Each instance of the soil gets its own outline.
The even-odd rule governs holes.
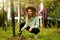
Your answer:
[[[17,36],[10,38],[6,39],[9,40],[28,40],[28,38],[27,38],[22,35],[17,35]]]

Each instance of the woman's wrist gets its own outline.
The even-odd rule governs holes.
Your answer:
[[[24,27],[20,30],[22,31],[26,28]]]

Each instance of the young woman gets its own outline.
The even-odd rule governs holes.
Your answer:
[[[20,31],[23,31],[25,29],[31,33],[36,34],[36,35],[40,32],[39,25],[39,19],[36,15],[36,9],[33,7],[27,7],[26,10],[26,23],[21,23],[20,27]]]

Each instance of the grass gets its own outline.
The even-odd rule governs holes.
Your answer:
[[[36,36],[34,34],[27,32],[29,31],[24,30],[22,34],[24,36],[28,38],[32,38],[32,40],[60,40],[60,29],[58,30],[55,29],[57,28],[40,28],[40,33],[38,34],[38,38],[35,39],[32,37]],[[12,37],[12,28],[10,27],[8,27],[6,33],[4,30],[3,31],[1,27],[0,29],[0,40],[7,40],[7,39]],[[19,27],[16,27],[16,36],[19,32]]]
[[[40,33],[38,34],[39,35],[38,38],[35,39],[32,36],[35,36],[33,34],[31,34],[28,32],[27,31],[24,31],[24,33],[23,32],[24,36],[25,36],[29,38],[29,35],[32,39],[34,39],[34,40],[60,40],[60,34],[57,31],[56,29],[52,29],[52,28],[46,29],[46,28],[42,28],[40,29],[41,30]],[[32,36],[31,36],[32,35]]]

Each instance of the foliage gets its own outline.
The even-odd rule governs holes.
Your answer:
[[[3,21],[1,11],[1,9],[0,12],[0,26],[2,26],[2,19]]]
[[[2,22],[3,18],[5,22],[7,19],[7,13],[8,12],[4,11],[4,18],[3,17],[2,10],[0,10],[0,26],[2,26]]]
[[[33,40],[60,40],[60,32],[59,34],[60,30],[60,27],[58,33],[56,29],[57,28],[40,28],[40,33],[38,34],[38,38],[34,38],[35,35],[31,33],[27,32],[29,31],[24,30],[22,34],[23,36],[27,38],[31,38]],[[11,26],[9,27],[8,28],[6,32],[0,28],[0,40],[7,40],[8,38],[11,39],[12,37],[12,27]],[[16,36],[19,32],[19,27],[15,27],[16,29]],[[15,37],[15,39],[16,39],[16,38]]]
[[[60,19],[60,10],[59,12],[60,8],[60,4],[59,6],[60,2],[56,1],[52,1],[54,2],[51,2],[49,6],[48,5],[49,11],[48,16],[53,18],[53,21],[56,22],[58,21],[56,21],[59,17]]]

